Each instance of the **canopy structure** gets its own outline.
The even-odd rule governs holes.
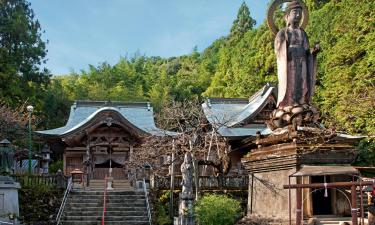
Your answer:
[[[342,165],[338,166],[332,166],[328,165],[320,166],[302,165],[300,169],[296,172],[293,174],[289,176],[293,177],[312,176],[337,175],[358,175],[359,171],[355,168],[351,166]]]

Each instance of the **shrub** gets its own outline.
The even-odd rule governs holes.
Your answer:
[[[239,219],[241,215],[241,211],[240,202],[236,200],[223,195],[210,194],[205,196],[196,202],[195,209],[195,214],[199,225],[233,225],[237,219]]]
[[[49,173],[52,174],[56,174],[58,170],[64,171],[63,170],[63,160],[58,160],[56,161],[51,163],[49,167]]]
[[[155,204],[156,212],[156,224],[159,225],[171,225],[173,222],[170,217],[169,212],[168,213],[170,191],[162,191],[160,194],[160,195]]]

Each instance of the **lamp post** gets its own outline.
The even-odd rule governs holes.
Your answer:
[[[28,161],[28,172],[30,176],[32,173],[32,141],[32,130],[31,126],[32,114],[34,107],[32,105],[28,105],[30,106],[27,106],[27,110],[29,113],[29,127],[28,125],[29,131],[29,144]]]

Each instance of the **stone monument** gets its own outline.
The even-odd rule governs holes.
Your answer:
[[[194,197],[193,190],[193,161],[192,156],[190,152],[186,152],[184,157],[184,161],[181,166],[182,180],[182,190],[180,196],[179,209],[179,213],[178,224],[181,225],[194,225],[193,206]]]
[[[3,221],[15,222],[16,224],[16,218],[20,217],[19,216],[19,208],[18,193],[18,189],[20,189],[20,184],[14,181],[11,177],[5,176],[0,176],[0,220]]]

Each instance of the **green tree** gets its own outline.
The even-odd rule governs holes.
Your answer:
[[[256,21],[250,16],[250,12],[248,7],[245,2],[243,2],[240,7],[237,14],[237,18],[234,20],[230,33],[230,37],[238,36],[242,36],[243,35],[248,31],[252,29],[256,23]]]
[[[16,105],[22,102],[27,98],[32,97],[41,92],[45,89],[45,85],[49,83],[50,72],[46,69],[39,68],[45,61],[47,51],[46,44],[41,38],[41,27],[32,10],[29,3],[24,0],[1,0],[0,3],[0,97],[9,104]]]

